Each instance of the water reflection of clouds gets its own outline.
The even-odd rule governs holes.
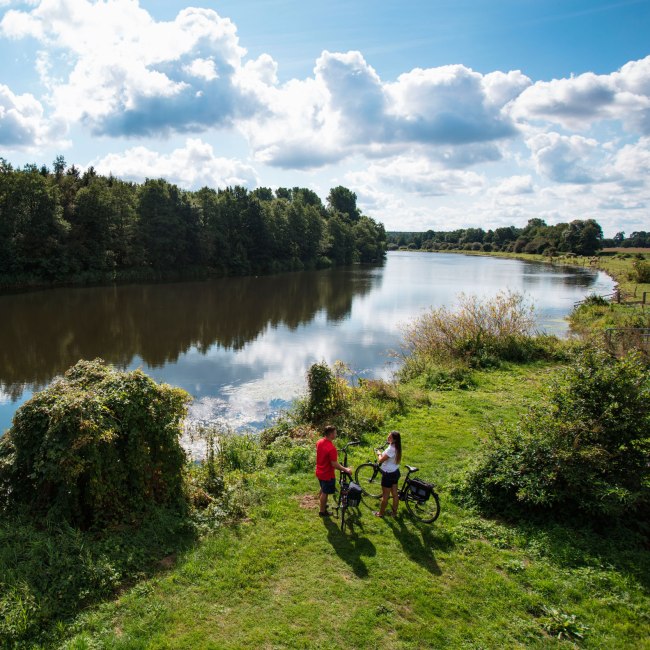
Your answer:
[[[505,287],[519,291],[527,283],[521,273],[512,273],[517,264],[510,260],[502,260],[506,263],[498,268],[488,267],[488,273],[463,274],[461,283],[457,270],[445,270],[452,287],[433,283],[426,273],[404,274],[396,279],[389,274],[383,288],[388,291],[376,291],[357,297],[346,319],[333,322],[322,309],[309,324],[291,328],[277,324],[266,328],[261,334],[238,350],[225,350],[216,344],[203,352],[192,350],[178,359],[175,370],[175,382],[183,386],[184,366],[192,367],[187,375],[203,377],[201,381],[184,387],[196,397],[190,411],[190,419],[199,422],[216,422],[238,428],[255,428],[263,425],[278,412],[278,405],[285,406],[305,391],[305,373],[311,363],[323,361],[331,365],[339,359],[350,363],[354,374],[388,378],[394,361],[389,360],[389,348],[398,348],[402,326],[431,307],[456,304],[460,292],[471,294],[480,278],[482,296],[495,295]],[[526,292],[528,300],[536,304],[536,314],[542,328],[552,333],[562,333],[566,327],[564,320],[557,315],[560,309],[563,315],[571,308],[574,295],[572,284],[567,294],[556,290],[558,283],[567,288],[566,279],[573,276],[569,273],[546,274],[542,272],[529,276],[531,292]],[[399,301],[395,299],[396,292],[400,293]]]
[[[388,350],[398,348],[403,326],[432,307],[457,305],[459,293],[489,297],[505,289],[526,292],[535,303],[541,329],[561,334],[567,330],[563,316],[589,292],[611,293],[614,284],[605,274],[531,265],[515,260],[437,254],[401,253],[389,255],[385,268],[351,267],[346,269],[254,279],[229,279],[205,282],[44,292],[42,296],[0,297],[7,309],[25,312],[25,323],[14,327],[0,322],[1,368],[14,371],[0,377],[15,393],[26,381],[44,384],[78,359],[101,356],[119,367],[141,367],[156,380],[182,387],[194,396],[189,418],[195,421],[228,423],[238,428],[260,426],[268,417],[305,390],[305,373],[311,363],[345,361],[356,375],[389,378],[394,365]],[[0,428],[9,426],[14,409],[28,397],[9,404],[7,389],[0,393]],[[89,325],[77,319],[80,304],[94,305],[95,320]],[[47,321],[47,332],[40,326]]]

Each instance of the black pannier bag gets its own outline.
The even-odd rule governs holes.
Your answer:
[[[356,507],[360,505],[362,494],[362,490],[358,484],[354,482],[350,482],[348,486],[348,491],[347,502],[348,506]]]
[[[433,491],[434,487],[433,485],[424,481],[420,479],[410,479],[410,484],[409,486],[411,493],[417,500],[423,501],[427,501]]]

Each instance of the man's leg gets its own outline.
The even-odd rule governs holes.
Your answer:
[[[319,499],[320,507],[320,512],[322,513],[326,512],[327,508],[327,504],[328,496],[321,488]]]

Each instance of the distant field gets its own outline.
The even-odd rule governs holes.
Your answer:
[[[632,247],[628,248],[624,247],[614,247],[610,248],[603,248],[601,252],[610,253],[608,252],[615,253],[619,252],[624,253],[624,252],[631,253],[650,253],[650,248],[646,247]]]

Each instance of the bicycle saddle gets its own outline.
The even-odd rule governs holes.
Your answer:
[[[413,466],[405,465],[405,467],[410,471],[408,472],[414,473],[418,471],[418,468]]]

